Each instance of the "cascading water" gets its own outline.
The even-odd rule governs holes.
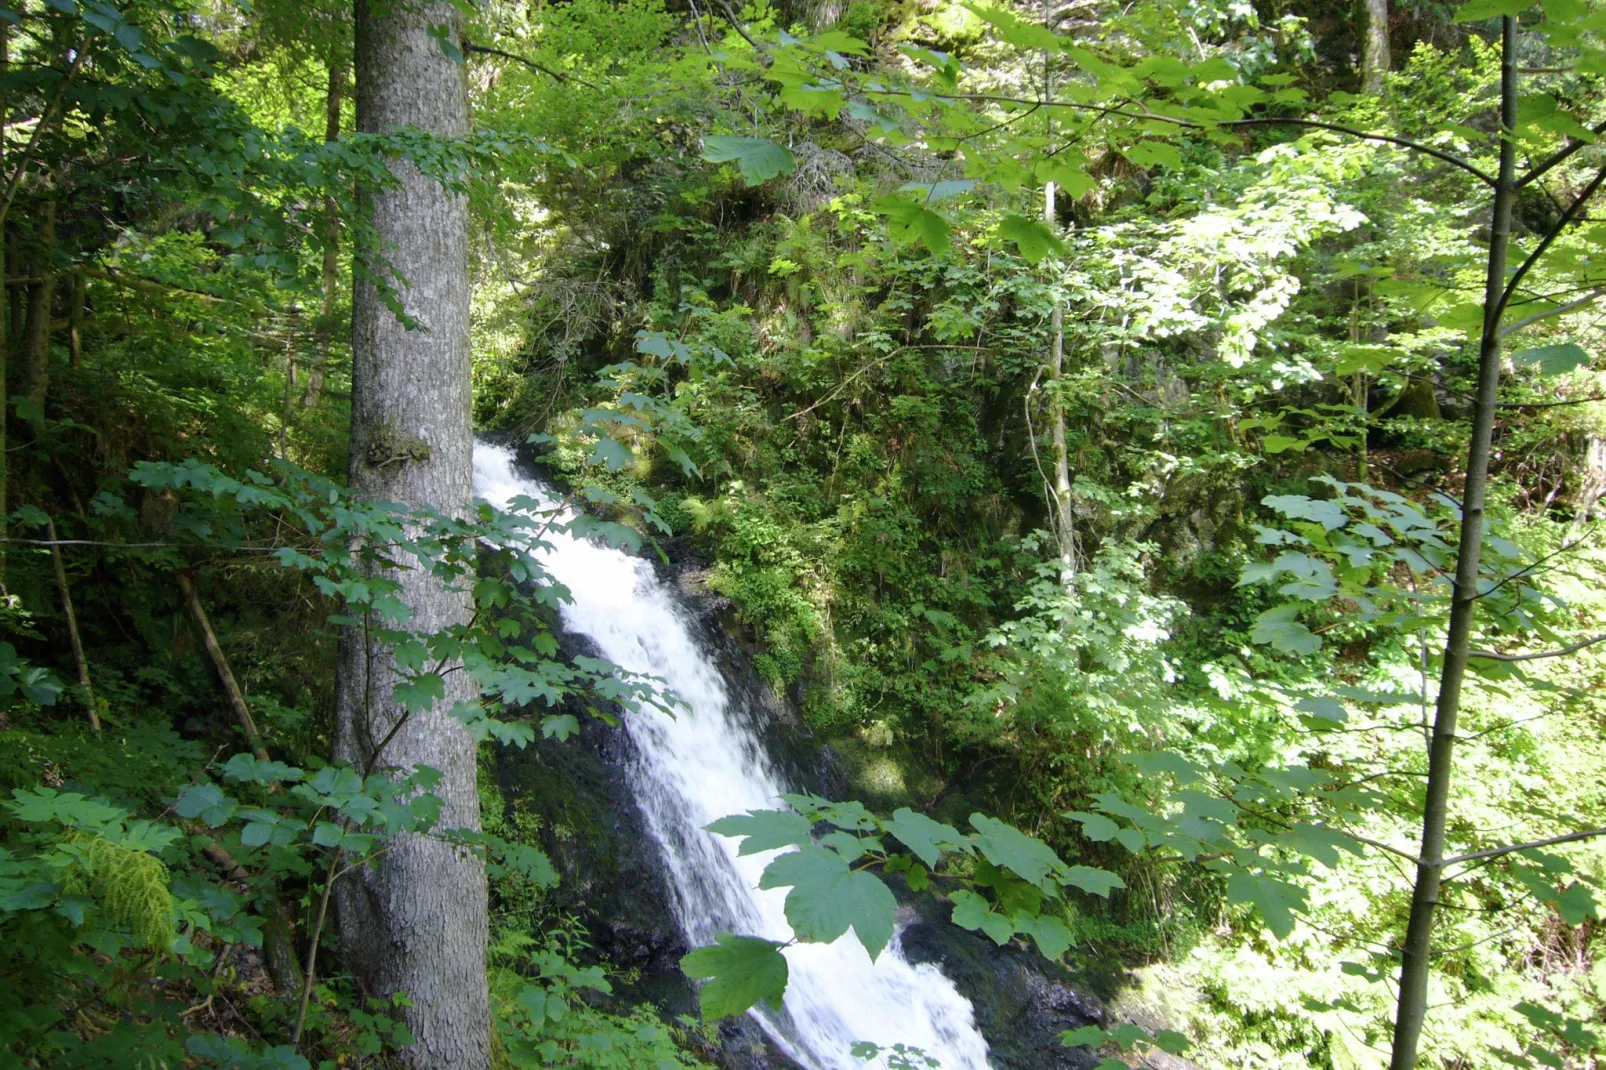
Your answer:
[[[738,858],[736,841],[707,832],[703,827],[722,816],[777,806],[786,787],[775,772],[759,738],[731,706],[725,682],[696,637],[685,612],[646,562],[621,551],[558,533],[547,535],[541,563],[572,595],[561,611],[566,628],[590,638],[604,657],[625,670],[662,679],[683,704],[674,717],[649,709],[625,719],[639,756],[629,779],[650,831],[662,849],[678,921],[691,946],[711,945],[717,932],[727,931],[785,941],[793,936],[783,912],[784,890],[759,891],[756,882],[774,852]],[[867,1065],[849,1053],[854,1041],[918,1047],[948,1070],[980,1070],[988,1066],[986,1043],[974,1026],[972,1006],[934,966],[910,964],[903,956],[896,938],[874,963],[851,933],[831,945],[799,944],[785,949],[790,977],[781,1015],[763,1009],[757,1014],[768,1036],[792,1058],[812,1070],[861,1070]],[[504,510],[518,496],[553,502],[549,489],[516,471],[511,450],[478,442],[474,452],[475,495]]]

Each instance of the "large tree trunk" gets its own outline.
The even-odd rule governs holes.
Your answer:
[[[354,291],[351,484],[361,496],[462,514],[472,503],[467,202],[400,160],[392,166],[398,184],[369,197],[376,247],[361,251],[370,265],[396,279],[407,312],[417,323],[411,331],[387,308],[374,281],[359,278]],[[478,859],[429,837],[410,835],[336,884],[335,895],[345,960],[370,991],[386,994],[405,989],[412,1004],[404,1013],[415,1039],[406,1060],[416,1067],[486,1067],[489,1056],[489,1016],[486,969],[487,895],[484,871]],[[406,714],[390,697],[397,677],[392,651],[356,626],[341,637],[335,753],[346,761],[398,771],[425,764],[443,774],[435,790],[444,803],[439,827],[479,829],[474,741],[450,709],[477,696],[465,673],[447,668],[444,699],[407,719],[376,758],[374,749]],[[357,129],[378,134],[410,126],[441,137],[461,137],[467,130],[466,92],[461,69],[448,58],[429,28],[443,25],[460,34],[454,4],[360,0],[356,7]],[[394,574],[412,616],[408,628],[431,632],[464,623],[470,615],[470,598],[414,567]]]
[[[1388,0],[1364,0],[1366,18],[1363,30],[1362,71],[1362,87],[1364,93],[1376,95],[1382,92],[1384,78],[1390,69],[1391,61],[1388,20],[1389,16]]]

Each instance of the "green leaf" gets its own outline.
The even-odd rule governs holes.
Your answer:
[[[967,930],[974,931],[981,928],[991,908],[985,899],[973,892],[962,889],[954,891],[949,897],[953,907],[951,917],[952,923]]]
[[[238,805],[234,800],[226,796],[217,784],[206,783],[187,786],[174,804],[174,812],[183,818],[200,820],[214,829],[229,820]]]
[[[541,733],[543,738],[556,738],[561,742],[567,741],[571,737],[579,732],[579,723],[576,717],[570,714],[545,715],[541,721]]]
[[[1600,908],[1590,887],[1580,882],[1575,882],[1559,894],[1557,901],[1557,909],[1564,922],[1572,926],[1581,925],[1586,919],[1600,917]]]
[[[739,848],[739,855],[749,855],[788,846],[803,846],[810,842],[811,825],[806,819],[793,812],[780,810],[760,810],[741,815],[726,816],[704,827],[722,836],[745,837]]]
[[[1460,23],[1484,20],[1497,17],[1516,15],[1533,6],[1536,0],[1471,0],[1457,10],[1453,18],[1453,22]]]
[[[1183,160],[1179,151],[1173,145],[1156,141],[1140,141],[1123,149],[1122,154],[1136,166],[1143,167],[1162,165],[1169,168],[1178,169],[1183,166]]]
[[[1095,842],[1107,842],[1115,838],[1120,830],[1120,826],[1108,818],[1102,815],[1079,812],[1068,812],[1064,816],[1082,824],[1083,835]]]
[[[875,209],[889,218],[889,232],[895,240],[907,243],[919,241],[933,254],[941,255],[950,249],[949,226],[942,216],[908,199],[891,195],[878,198],[875,203]]]
[[[316,846],[325,847],[336,847],[340,845],[344,836],[344,830],[338,825],[330,822],[320,821],[315,825],[312,841]]]
[[[1071,866],[1065,879],[1065,883],[1091,894],[1107,898],[1112,889],[1126,887],[1123,880],[1117,875],[1105,870],[1081,865]]]
[[[445,696],[444,679],[437,673],[424,673],[397,683],[393,690],[393,699],[398,702],[410,713],[416,713],[428,708]]]
[[[301,769],[279,762],[258,760],[252,753],[240,753],[233,756],[222,770],[224,777],[232,780],[259,783],[292,782],[301,780],[305,774]]]
[[[1148,776],[1167,774],[1175,778],[1178,784],[1184,784],[1199,780],[1202,774],[1200,766],[1173,751],[1159,750],[1151,752],[1137,752],[1117,755],[1116,759],[1132,765]]]
[[[1271,931],[1280,939],[1286,938],[1293,930],[1293,910],[1303,904],[1303,892],[1284,881],[1239,871],[1229,877],[1227,892],[1230,901],[1253,904],[1259,911]]]
[[[839,854],[822,847],[811,845],[778,856],[765,870],[759,882],[759,888],[791,887],[785,902],[785,916],[800,940],[828,943],[842,936],[851,927],[874,960],[891,940],[896,901],[883,882],[868,872],[852,870]]]
[[[716,163],[735,162],[746,184],[752,186],[784,174],[791,174],[795,169],[795,162],[789,150],[766,139],[717,135],[704,138],[703,160]]]
[[[831,30],[816,35],[808,39],[808,44],[813,48],[820,50],[828,50],[848,55],[869,56],[867,43],[843,31]]]
[[[716,945],[693,950],[681,959],[681,968],[689,977],[708,980],[699,991],[699,1003],[704,1019],[713,1020],[743,1014],[761,1000],[776,1010],[780,1010],[788,979],[788,964],[780,952],[781,944],[760,938],[723,933],[716,936]]]
[[[1025,20],[1004,9],[967,3],[963,6],[979,18],[993,26],[1002,40],[1019,48],[1031,51],[1058,51],[1062,43],[1060,38],[1039,23]]]
[[[1084,1046],[1089,1047],[1099,1047],[1108,1041],[1109,1035],[1105,1030],[1098,1026],[1088,1025],[1060,1034],[1059,1039],[1062,1045],[1068,1047]]]
[[[1219,822],[1225,825],[1235,824],[1238,816],[1237,808],[1228,800],[1192,789],[1184,789],[1173,793],[1172,800],[1183,803],[1183,813],[1190,817],[1197,817]]]
[[[1360,855],[1360,848],[1356,841],[1336,830],[1327,827],[1303,822],[1297,824],[1281,838],[1281,842],[1297,852],[1316,859],[1329,869],[1336,869],[1339,861],[1339,851]]]
[[[969,846],[962,834],[952,827],[906,808],[899,808],[884,825],[884,830],[902,843],[929,867],[936,867],[942,850],[969,851]]]
[[[1015,933],[1015,927],[1013,921],[1001,913],[990,912],[981,921],[981,930],[994,941],[997,945],[1002,946],[1008,943]]]
[[[634,455],[630,447],[608,436],[599,434],[593,444],[592,452],[589,458],[593,463],[602,464],[612,471],[621,471],[632,463]]]
[[[1050,915],[1041,915],[1030,919],[1028,924],[1021,923],[1028,919],[1017,918],[1017,928],[1031,936],[1040,953],[1049,960],[1058,960],[1069,948],[1073,942],[1072,933],[1061,918]]]
[[[970,823],[980,834],[972,841],[986,859],[994,865],[1006,869],[1049,894],[1058,894],[1058,879],[1065,871],[1065,865],[1047,844],[1023,833],[1008,824],[979,813],[972,813]]]
[[[1075,162],[1064,157],[1057,157],[1038,162],[1033,171],[1034,177],[1042,183],[1054,182],[1072,200],[1079,200],[1095,187],[1097,183],[1084,169],[1085,161],[1078,157]]]
[[[1340,700],[1330,697],[1308,697],[1300,700],[1295,708],[1309,716],[1302,718],[1309,727],[1317,727],[1324,725],[1329,728],[1345,724],[1348,720],[1348,711]]]
[[[972,190],[975,186],[974,180],[965,179],[961,180],[944,180],[932,184],[912,182],[900,187],[900,192],[919,192],[923,194],[922,201],[928,204],[939,202]]]
[[[1030,264],[1035,266],[1051,252],[1063,252],[1063,243],[1044,221],[1017,215],[1005,216],[999,226],[999,236],[1004,240],[1016,245],[1024,259]]]
[[[1574,343],[1560,344],[1516,350],[1512,355],[1514,363],[1519,366],[1537,366],[1543,375],[1555,375],[1564,373],[1590,364],[1590,356],[1582,347]]]
[[[1321,648],[1321,640],[1297,620],[1298,607],[1290,604],[1273,608],[1262,613],[1257,617],[1250,634],[1251,640],[1257,644],[1270,645],[1281,652],[1299,655],[1313,654]]]
[[[113,30],[114,39],[127,50],[131,52],[138,52],[143,46],[143,41],[138,28],[126,22],[119,22]]]
[[[1277,434],[1267,434],[1261,440],[1261,446],[1265,453],[1274,455],[1293,449],[1297,451],[1303,451],[1309,444],[1300,439]]]

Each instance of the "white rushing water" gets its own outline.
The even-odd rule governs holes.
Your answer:
[[[591,638],[604,658],[628,671],[658,678],[685,704],[674,717],[649,709],[624,720],[639,752],[631,783],[651,832],[663,849],[677,917],[691,946],[711,945],[717,932],[727,931],[785,941],[793,935],[783,912],[785,890],[758,891],[757,880],[774,853],[737,857],[737,841],[706,832],[703,826],[726,815],[781,806],[779,794],[790,789],[777,774],[743,712],[732,707],[728,688],[677,600],[647,562],[616,549],[561,534],[549,534],[541,563],[573,596],[560,610],[567,629]],[[851,933],[831,945],[801,944],[786,948],[790,977],[782,1015],[764,1010],[758,1016],[766,1032],[788,1055],[811,1070],[862,1070],[868,1065],[849,1053],[854,1041],[917,1046],[948,1070],[982,1070],[988,1066],[986,1043],[974,1025],[972,1006],[937,968],[905,960],[896,940],[873,962]],[[473,453],[475,495],[503,510],[520,495],[546,502],[554,500],[547,487],[518,473],[510,450],[478,442]]]

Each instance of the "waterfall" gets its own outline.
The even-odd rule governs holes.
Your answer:
[[[783,913],[785,890],[758,891],[757,879],[775,852],[738,858],[736,841],[705,831],[704,826],[722,816],[780,806],[778,795],[788,790],[741,710],[733,710],[727,685],[692,629],[688,614],[646,561],[603,545],[554,532],[539,556],[544,567],[572,596],[560,609],[565,627],[594,641],[602,656],[625,670],[662,679],[684,705],[672,716],[650,709],[624,718],[638,755],[629,778],[650,832],[662,850],[677,919],[690,946],[711,945],[717,932],[727,931],[785,941],[793,935]],[[972,1006],[934,965],[908,963],[896,938],[874,963],[851,933],[830,945],[798,944],[785,949],[790,975],[782,1014],[760,1006],[755,1015],[778,1048],[810,1070],[863,1070],[868,1064],[849,1054],[854,1041],[918,1047],[948,1070],[980,1070],[988,1066],[986,1043],[974,1026]],[[478,442],[473,453],[476,496],[504,510],[517,495],[551,503],[554,495],[539,482],[518,474],[510,450]]]

